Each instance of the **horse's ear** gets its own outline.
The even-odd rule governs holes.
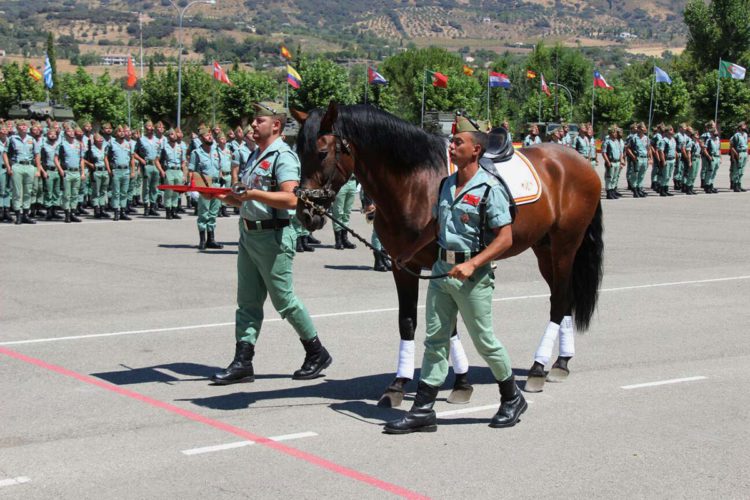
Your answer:
[[[337,118],[338,112],[337,104],[335,101],[331,101],[321,121],[320,127],[320,131],[333,131],[333,126]]]
[[[299,110],[295,108],[290,108],[290,113],[295,120],[300,124],[303,125],[306,121],[309,115],[309,114],[301,110]]]

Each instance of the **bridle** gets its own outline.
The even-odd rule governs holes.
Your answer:
[[[335,199],[337,192],[333,190],[332,186],[335,175],[330,175],[326,183],[322,188],[308,189],[296,188],[295,193],[300,200],[316,214],[321,215],[325,214],[326,210],[321,203]],[[322,130],[318,132],[317,137],[333,136],[336,140],[334,151],[334,167],[337,173],[345,180],[348,178],[348,174],[341,165],[340,159],[342,155],[346,155],[351,156],[356,166],[356,159],[353,154],[350,141],[341,135],[333,129],[329,131]]]

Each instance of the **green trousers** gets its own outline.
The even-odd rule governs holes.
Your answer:
[[[644,179],[648,168],[648,157],[639,157],[636,162],[632,162],[634,163],[630,178],[628,180],[633,188],[642,188]]]
[[[44,204],[45,208],[59,207],[62,203],[61,179],[58,170],[55,168],[51,168],[47,170],[47,177],[45,181],[46,185],[45,191]]]
[[[719,167],[720,163],[720,156],[712,156],[710,160],[705,158],[705,156],[702,156],[702,160],[701,179],[704,184],[713,184],[715,178],[718,172]]]
[[[626,179],[628,183],[631,187],[633,186],[632,181],[634,178],[633,172],[634,174],[636,162],[630,159],[630,157],[626,157]]]
[[[492,302],[494,287],[494,279],[490,266],[487,265],[476,270],[474,275],[464,282],[450,277],[431,281],[428,287],[426,302],[426,338],[424,344],[425,348],[421,372],[421,380],[431,386],[436,387],[442,386],[448,373],[449,364],[450,340],[459,312],[474,345],[480,355],[486,362],[497,381],[507,380],[512,374],[510,358],[506,350],[494,334],[492,320]],[[432,269],[433,274],[441,274],[449,271],[454,266],[438,259]]]
[[[616,189],[618,185],[621,169],[621,164],[620,160],[613,160],[609,169],[605,167],[604,181],[605,179],[605,189],[609,190]]]
[[[12,177],[8,176],[5,167],[0,172],[0,208],[11,208],[11,193]]]
[[[135,176],[129,180],[129,185],[127,195],[127,199],[131,201],[136,197],[142,195],[143,174],[141,168],[136,168],[135,172]]]
[[[63,180],[63,191],[62,208],[65,210],[70,210],[75,209],[78,203],[78,198],[79,192],[82,182],[80,171],[76,170],[65,170],[65,176]]]
[[[295,250],[297,233],[290,225],[280,230],[265,230],[247,231],[240,221],[240,235],[237,264],[238,283],[235,334],[237,341],[245,341],[255,345],[259,336],[264,316],[264,302],[269,295],[272,305],[281,317],[289,322],[302,340],[310,340],[318,334],[304,305],[294,293],[292,269]]]
[[[683,182],[684,178],[685,166],[685,162],[680,154],[676,159],[674,172],[673,175],[673,180],[678,183]]]
[[[165,171],[166,177],[166,183],[170,185],[178,185],[184,183],[184,175],[182,169],[168,169]],[[164,191],[164,204],[166,208],[176,208],[178,205],[179,193],[171,190]]]
[[[78,199],[77,198],[78,203],[83,203],[87,197],[90,198],[92,189],[91,182],[91,175],[87,175],[86,178],[81,181],[81,185],[79,190]]]
[[[146,204],[156,204],[158,191],[157,186],[159,185],[160,175],[158,170],[153,163],[147,163],[143,169],[143,180],[142,178],[143,186],[143,202]]]
[[[297,236],[308,236],[310,233],[301,223],[297,218],[296,216],[291,218],[291,225],[297,234]]]
[[[44,180],[41,176],[37,177],[35,171],[35,176],[32,184],[31,199],[31,204],[42,204],[44,200]]]
[[[690,187],[694,187],[694,183],[701,165],[701,161],[700,157],[695,156],[692,160],[692,164],[688,168],[687,165],[683,177],[683,182],[686,186]]]
[[[200,196],[197,203],[197,224],[199,231],[214,231],[216,224],[216,220],[221,205],[221,201],[214,198],[210,199]]]
[[[29,209],[31,205],[31,193],[36,171],[36,167],[31,165],[14,164],[12,168],[13,173],[12,177],[13,195],[13,209],[16,211]]]
[[[651,176],[651,184],[659,184],[662,176],[662,173],[665,167],[661,165],[657,162],[653,161],[652,165]]]
[[[107,170],[98,170],[93,173],[91,200],[94,207],[106,207],[106,202],[107,191],[110,181],[110,176]]]
[[[373,228],[371,239],[371,243],[374,248],[379,251],[384,249],[378,235],[376,231]]]
[[[122,209],[126,208],[127,202],[130,198],[129,190],[131,181],[129,168],[113,168],[112,189],[112,207],[115,209]]]
[[[661,174],[658,181],[661,186],[668,186],[672,177],[675,166],[675,159],[667,159],[664,165],[661,170]]]
[[[739,152],[739,159],[737,160],[732,159],[731,163],[730,172],[730,182],[736,184],[740,184],[743,176],[745,167],[747,162],[747,152]]]
[[[343,224],[348,225],[352,206],[357,195],[357,182],[353,179],[351,179],[345,183],[339,191],[336,197],[331,210],[334,217],[342,222]],[[333,228],[334,232],[344,229],[339,225],[334,223]]]

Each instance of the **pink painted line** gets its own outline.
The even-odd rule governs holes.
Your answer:
[[[340,475],[407,499],[428,499],[428,497],[394,484],[383,481],[371,476],[308,453],[230,425],[181,408],[117,386],[89,376],[77,373],[68,369],[36,359],[0,346],[0,353],[9,357],[79,381],[129,398],[226,432],[309,463]]]

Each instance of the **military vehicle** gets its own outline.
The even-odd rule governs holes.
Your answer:
[[[13,105],[9,110],[8,117],[12,119],[25,119],[44,120],[48,117],[56,121],[74,120],[74,114],[72,109],[68,107],[51,102],[20,101],[17,105]]]

